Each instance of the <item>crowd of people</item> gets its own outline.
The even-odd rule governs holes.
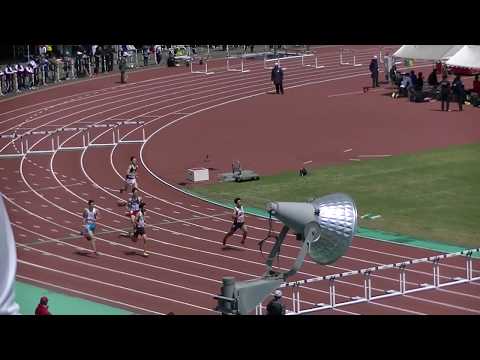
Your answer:
[[[423,72],[416,73],[413,69],[406,72],[402,72],[398,69],[394,59],[387,54],[384,59],[385,73],[385,78],[395,89],[392,94],[392,98],[396,98],[403,97],[407,98],[412,102],[422,102],[434,99],[441,101],[441,111],[450,111],[450,102],[453,100],[458,103],[458,110],[462,112],[465,101],[469,101],[473,106],[480,106],[480,85],[478,73],[475,77],[472,88],[467,90],[462,80],[461,75],[455,75],[454,79],[450,82],[448,68],[443,64],[437,63],[425,81]],[[375,55],[371,61],[369,67],[371,74],[373,88],[379,87],[379,83],[378,79],[379,69],[378,59]],[[438,79],[441,75],[441,80]]]

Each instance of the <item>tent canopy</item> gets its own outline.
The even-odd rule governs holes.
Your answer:
[[[480,69],[480,45],[466,45],[447,61],[447,65],[463,67],[467,68],[471,68]]]
[[[403,45],[394,55],[395,57],[422,60],[431,60],[436,61],[443,60],[447,60],[462,48],[465,45]]]

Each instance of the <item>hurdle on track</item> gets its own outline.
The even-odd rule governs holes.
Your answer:
[[[193,73],[202,74],[207,75],[214,74],[214,72],[209,72],[208,69],[208,59],[205,59],[203,60],[204,64],[204,69],[202,70],[193,70],[193,64],[195,61],[195,59],[193,57],[190,62],[190,72]]]
[[[50,154],[56,151],[68,151],[83,150],[89,147],[114,146],[120,144],[143,143],[146,141],[146,136],[143,121],[121,121],[121,122],[106,124],[93,124],[86,127],[70,128],[59,128],[55,130],[45,131],[37,131],[27,132],[20,135],[16,134],[4,134],[0,135],[0,139],[11,139],[11,143],[20,142],[20,150],[15,153],[0,153],[0,158],[9,158],[22,157],[25,155]],[[120,133],[120,127],[125,125],[139,125],[142,129],[142,138],[138,140],[121,140]],[[40,135],[51,136],[51,149],[45,150],[33,150],[29,143],[29,135]],[[104,143],[92,143],[90,137],[90,128],[106,128],[105,132],[112,131],[112,142]],[[77,132],[73,136],[82,134],[82,146],[62,146],[60,142],[60,134],[68,132]]]
[[[326,67],[323,65],[318,65],[318,56],[312,53],[308,54],[302,54],[302,66],[305,67],[311,67],[316,69],[320,69]],[[306,64],[305,62],[305,58],[308,57],[312,57],[313,55],[315,62],[314,64]]]
[[[250,72],[250,70],[249,69],[245,69],[244,62],[245,64],[245,60],[244,56],[239,56],[241,57],[226,57],[226,70],[229,71],[241,72],[242,73]],[[230,65],[230,60],[238,60],[239,58],[241,62],[240,65],[240,69],[236,68],[232,68]]]
[[[288,311],[286,315],[295,315],[306,314],[328,309],[332,309],[355,304],[368,302],[395,296],[400,296],[421,291],[436,289],[454,285],[476,281],[480,280],[480,276],[474,277],[472,255],[480,253],[480,248],[475,248],[458,252],[432,256],[419,259],[414,259],[398,263],[391,264],[372,267],[359,270],[340,273],[296,281],[283,283],[280,288],[292,288],[292,311]],[[300,291],[301,287],[313,283],[322,282],[320,281],[328,282],[328,288],[329,304],[318,303],[313,307],[301,310]],[[337,279],[343,279],[354,275],[359,275],[363,276],[363,296],[355,296],[344,302],[337,302],[337,295],[335,287],[335,283]],[[397,290],[390,289],[384,290],[384,294],[372,296],[372,277],[377,272],[390,269],[398,269],[399,289]],[[406,272],[412,265],[422,263],[432,263],[432,284],[424,283],[416,286],[407,290]],[[465,277],[449,277],[448,281],[441,283],[440,270],[441,261],[445,259],[456,257],[465,257]],[[261,314],[261,308],[262,304],[258,304],[255,314]]]
[[[362,66],[362,64],[360,64],[356,63],[356,57],[355,50],[351,49],[341,48],[340,51],[340,65],[347,65],[356,66],[354,67]],[[345,55],[349,55],[353,57],[353,62],[348,61],[344,61]]]
[[[294,56],[276,57],[278,58],[267,59],[265,55],[264,58],[264,68],[265,70],[269,70],[273,69],[273,65],[269,65],[266,63],[274,62],[278,62],[279,66],[281,66],[281,63],[287,60],[295,59],[299,59],[303,57],[303,55],[292,55]],[[286,70],[287,69],[286,67],[282,67],[282,69]]]

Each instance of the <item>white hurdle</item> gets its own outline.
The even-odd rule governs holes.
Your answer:
[[[193,64],[195,61],[195,59],[193,57],[190,62],[190,71],[191,73],[202,74],[207,75],[214,74],[214,72],[209,72],[208,69],[208,59],[203,59],[204,65],[204,70],[193,70]]]
[[[326,67],[323,65],[318,66],[318,56],[312,53],[308,54],[302,54],[302,66],[305,67],[311,67],[316,69],[320,69]],[[306,64],[305,61],[305,57],[310,57],[313,56],[315,60],[315,63],[313,64]]]
[[[355,53],[353,49],[349,49],[341,48],[340,51],[340,65],[350,65],[355,67],[362,66],[362,64],[360,64],[356,63],[356,57]],[[353,62],[344,61],[344,54],[346,53],[351,53],[353,57]]]
[[[480,280],[480,276],[474,276],[474,272],[479,273],[479,270],[474,270],[472,258],[474,254],[480,253],[480,248],[465,250],[454,253],[441,254],[419,259],[413,259],[398,263],[384,265],[358,270],[284,283],[279,288],[292,288],[292,311],[288,312],[287,315],[304,314],[311,313],[327,309],[332,309],[350,305],[378,300],[385,298],[406,295],[412,293],[455,285]],[[328,282],[329,304],[320,303],[308,309],[301,309],[300,304],[300,288],[309,284],[318,282],[323,281]],[[348,300],[342,302],[338,302],[335,286],[336,279],[343,279],[355,275],[363,275],[363,296],[355,296]],[[372,278],[376,272],[389,269],[397,269],[399,272],[399,289],[383,289],[383,293],[372,295]],[[419,284],[407,289],[406,272],[408,268],[421,263],[428,263],[432,264],[432,283]],[[444,275],[445,281],[441,283],[440,269],[441,261],[445,259],[455,257],[465,257],[466,261],[465,267],[466,277],[450,277],[453,275]]]
[[[226,69],[227,71],[231,71],[245,73],[250,71],[249,69],[245,69],[244,64],[245,59],[244,56],[237,57],[233,57],[227,56],[226,59]],[[241,60],[240,69],[236,68],[232,68],[230,65],[230,60],[237,60],[235,59],[239,59]]]

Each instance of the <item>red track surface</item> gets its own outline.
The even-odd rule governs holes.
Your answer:
[[[185,168],[201,165],[206,154],[211,158],[210,166],[227,171],[233,158],[242,159],[242,165],[263,174],[297,168],[303,161],[312,160],[315,165],[346,161],[351,157],[364,154],[394,154],[478,140],[480,132],[473,122],[479,111],[468,107],[464,113],[437,113],[438,104],[413,104],[383,96],[387,91],[353,94],[369,83],[367,64],[372,53],[371,46],[358,47],[357,60],[365,65],[355,68],[338,65],[338,48],[318,49],[321,61],[329,67],[322,69],[303,68],[293,61],[287,65],[284,96],[266,95],[271,89],[268,71],[257,61],[248,62],[251,73],[232,73],[220,70],[209,76],[188,73],[185,69],[154,69],[131,73],[127,85],[116,84],[117,78],[109,76],[53,88],[0,102],[0,131],[10,133],[15,129],[48,130],[121,120],[143,120],[148,138],[147,144],[124,144],[108,147],[90,147],[84,151],[65,151],[0,160],[0,189],[5,194],[18,245],[18,279],[141,313],[215,314],[213,296],[219,292],[222,276],[234,276],[240,280],[254,278],[264,272],[264,261],[255,243],[266,236],[266,221],[252,216],[248,217],[250,240],[245,248],[237,247],[238,236],[232,239],[231,250],[221,250],[221,240],[230,223],[230,212],[186,195],[161,182],[159,178],[172,184],[185,180]],[[480,314],[480,283],[470,283],[329,310],[321,314]],[[435,252],[355,237],[346,256],[331,266],[319,266],[308,260],[294,280],[433,255]],[[128,220],[117,206],[118,192],[128,159],[133,153],[142,158],[139,182],[148,206],[149,259],[141,258],[139,245],[118,237],[119,230],[129,228]],[[84,203],[93,197],[102,214],[97,229],[97,246],[101,254],[98,258],[86,254],[87,242],[78,237]],[[352,277],[337,282],[337,303],[363,294],[363,279]],[[329,301],[327,284],[315,283],[302,290],[302,308]],[[372,276],[373,295],[399,287],[396,271],[383,271]],[[407,270],[407,288],[431,282],[431,264],[420,264]],[[441,265],[442,281],[464,274],[463,258],[454,258]],[[292,238],[282,249],[280,265],[286,269],[297,255],[298,247]],[[60,136],[64,146],[80,145],[81,137],[72,133]],[[34,149],[49,149],[50,139],[38,135]],[[94,130],[100,143],[112,139],[104,127]],[[14,146],[4,138],[0,144],[3,152],[14,151]],[[291,292],[285,290],[286,303],[291,309]],[[138,138],[141,133],[137,129],[124,139]]]

